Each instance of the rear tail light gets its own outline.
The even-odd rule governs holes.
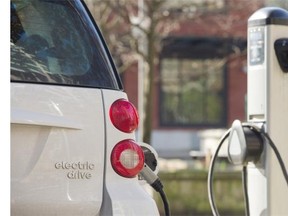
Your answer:
[[[133,105],[133,104],[128,101],[124,99],[119,99],[112,104],[110,108],[110,118],[113,125],[122,132],[129,133],[133,132],[138,126],[139,117],[136,109]]]
[[[115,146],[112,151],[111,156],[111,162],[112,166],[115,171],[115,172],[124,177],[128,178],[132,178],[136,176],[142,170],[144,163],[144,155],[143,151],[141,147],[135,143],[135,141],[131,139],[127,139],[122,141],[115,145]]]

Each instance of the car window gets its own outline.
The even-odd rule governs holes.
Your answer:
[[[11,3],[11,35],[10,39],[11,63],[11,81],[45,83],[68,85],[90,86],[106,88],[119,89],[119,85],[117,75],[110,64],[104,48],[94,26],[85,11],[83,6],[80,1],[56,0],[13,0]]]

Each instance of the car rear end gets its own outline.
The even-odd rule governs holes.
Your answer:
[[[143,165],[144,156],[142,150],[135,141],[135,132],[138,122],[137,112],[133,105],[128,101],[126,93],[122,90],[122,85],[100,33],[83,1],[38,0],[16,0],[11,2],[11,141],[11,215],[155,215],[159,215],[158,210],[154,201],[138,182],[137,176]]]

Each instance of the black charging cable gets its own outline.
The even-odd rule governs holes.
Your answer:
[[[231,129],[229,129],[223,136],[220,140],[220,141],[216,150],[212,158],[209,169],[208,176],[208,195],[211,208],[212,212],[214,216],[220,216],[220,215],[216,206],[216,204],[214,198],[213,180],[214,168],[218,154],[221,148],[225,141],[228,137],[230,135]],[[249,201],[247,183],[247,165],[243,166],[242,174],[243,190],[244,196],[245,208],[246,216],[248,216],[250,215],[249,208]]]
[[[288,185],[288,175],[287,170],[280,154],[276,146],[268,134],[269,133],[260,133],[264,135],[263,136],[267,139],[270,146],[273,150],[277,158],[282,171],[284,177],[286,181],[287,187]]]
[[[216,204],[214,198],[213,179],[215,162],[219,152],[223,144],[230,134],[231,130],[231,127],[222,137],[219,142],[218,146],[212,158],[209,169],[207,182],[208,184],[208,196],[211,209],[214,216],[220,216],[220,215],[216,206]],[[281,168],[284,177],[288,187],[288,174],[285,165],[281,156],[276,146],[268,134],[268,133],[261,131],[261,129],[253,125],[245,124],[242,125],[250,128],[258,133],[268,141],[268,143],[273,150],[277,158]],[[245,164],[243,167],[242,173],[243,185],[243,189],[245,202],[245,206],[246,216],[250,216],[249,207],[249,201],[247,183],[247,167]]]
[[[244,165],[242,171],[242,184],[244,197],[245,209],[245,214],[246,216],[250,216],[249,198],[248,194],[247,179],[247,167],[248,166]]]
[[[262,131],[261,129],[253,125],[251,125],[246,123],[242,125],[248,127],[249,127],[254,130],[258,133],[265,139],[269,142],[268,143],[274,152],[274,153],[276,156],[280,166],[281,170],[286,182],[286,183],[288,187],[288,172],[286,168],[283,160],[275,144],[267,132]]]
[[[218,156],[218,154],[224,142],[228,137],[230,133],[231,129],[230,129],[226,131],[226,132],[222,137],[211,160],[209,169],[208,174],[208,181],[207,179],[208,187],[208,195],[209,201],[213,215],[215,216],[219,216],[219,213],[215,203],[214,197],[213,180],[214,171],[214,167],[216,163],[215,163]]]
[[[140,174],[147,182],[153,189],[159,193],[163,202],[165,214],[165,216],[170,216],[170,212],[169,203],[166,195],[163,189],[163,185],[160,179],[151,169],[145,162],[144,165],[144,166],[140,173]]]

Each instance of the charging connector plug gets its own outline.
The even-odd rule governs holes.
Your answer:
[[[165,213],[166,216],[169,216],[170,214],[169,204],[167,198],[163,189],[163,185],[160,179],[151,169],[145,162],[143,168],[140,173],[140,174],[147,182],[153,189],[159,193],[162,199],[164,205]]]
[[[149,166],[145,163],[143,168],[140,173],[140,174],[147,182],[149,184],[158,192],[163,189],[163,186],[158,176],[151,170]]]

